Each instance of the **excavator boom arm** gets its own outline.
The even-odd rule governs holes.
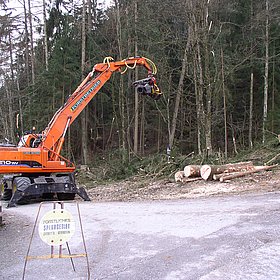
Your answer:
[[[82,82],[75,91],[68,99],[64,105],[57,112],[52,119],[47,127],[42,133],[42,141],[40,146],[50,151],[53,151],[56,158],[59,153],[64,140],[64,137],[67,130],[72,123],[79,115],[91,100],[98,92],[102,87],[110,78],[113,73],[120,70],[123,74],[128,68],[132,69],[138,66],[144,66],[147,70],[151,85],[149,85],[152,89],[154,95],[160,96],[160,93],[156,85],[154,76],[156,73],[156,68],[152,61],[143,57],[134,57],[119,61],[112,61],[112,58],[108,58],[104,59],[103,63],[96,64],[93,69]]]

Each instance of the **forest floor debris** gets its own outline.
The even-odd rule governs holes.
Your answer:
[[[151,200],[161,200],[178,199],[204,197],[231,194],[238,194],[254,192],[261,192],[276,191],[280,190],[280,170],[278,167],[271,171],[265,171],[253,174],[227,182],[210,181],[198,180],[185,183],[177,182],[173,179],[162,179],[158,180],[139,177],[135,177],[128,180],[115,183],[100,185],[93,183],[91,185],[90,176],[88,176],[87,189],[89,195],[92,201],[128,201]]]

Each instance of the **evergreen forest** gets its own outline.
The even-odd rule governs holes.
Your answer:
[[[231,157],[243,150],[252,150],[257,146],[280,134],[280,0],[115,0],[110,2],[93,0],[0,0],[0,142],[8,141],[16,143],[20,135],[35,127],[37,132],[43,131],[55,113],[75,90],[95,64],[103,62],[105,57],[112,57],[115,61],[135,56],[145,56],[157,65],[157,82],[163,94],[157,101],[138,94],[132,85],[135,80],[145,78],[147,73],[142,68],[128,69],[126,73],[114,73],[111,79],[102,88],[68,130],[63,149],[63,154],[77,164],[91,165],[99,159],[109,162],[113,157],[127,166],[133,161],[158,155],[166,158],[166,153],[185,155],[211,155],[218,154],[225,158]]]

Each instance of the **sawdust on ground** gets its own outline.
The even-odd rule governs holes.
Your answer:
[[[110,184],[91,186],[90,181],[87,185],[87,191],[92,201],[129,201],[152,200],[161,200],[178,199],[204,197],[219,195],[234,194],[238,194],[252,192],[263,192],[276,191],[280,190],[280,169],[277,168],[272,171],[266,171],[254,174],[241,178],[234,179],[228,182],[206,181],[202,180],[185,183],[177,183],[173,180],[169,179],[146,179],[135,177],[125,181]]]

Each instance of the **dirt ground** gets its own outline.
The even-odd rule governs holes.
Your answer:
[[[159,200],[178,199],[202,197],[231,194],[237,194],[253,192],[270,192],[280,190],[280,168],[278,168],[271,171],[266,171],[254,174],[241,178],[234,179],[228,182],[206,181],[202,180],[185,183],[177,183],[171,179],[165,179],[157,180],[138,178],[136,177],[129,180],[107,185],[100,185],[90,188],[90,182],[87,186],[88,193],[92,201],[129,201],[152,200]]]

